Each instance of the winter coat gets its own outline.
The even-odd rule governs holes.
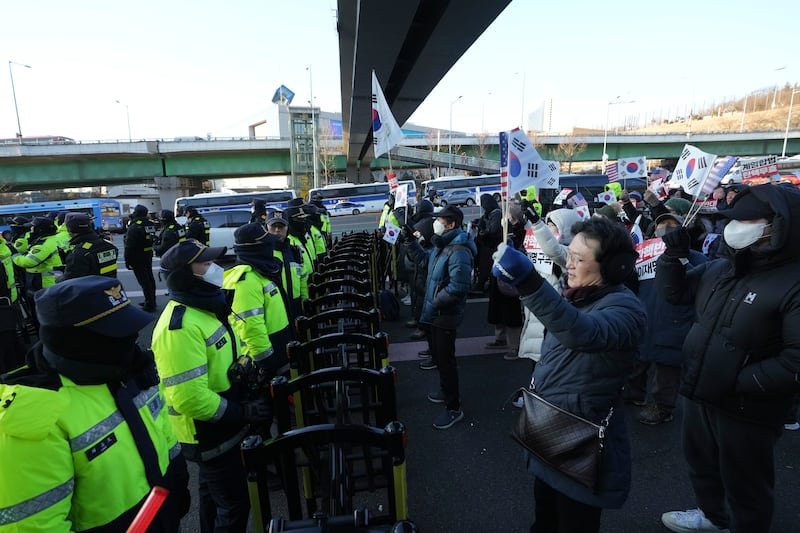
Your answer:
[[[595,492],[527,453],[527,467],[529,472],[560,493],[588,505],[604,508],[619,508],[624,504],[630,488],[631,470],[630,448],[620,392],[633,365],[635,353],[644,331],[646,319],[645,312],[635,295],[622,284],[601,286],[584,299],[570,302],[546,282],[537,291],[522,298],[523,303],[548,330],[542,345],[542,357],[534,369],[533,380],[536,392],[551,403],[596,423],[604,419],[613,405],[614,411],[606,431],[605,447],[601,462],[599,481]]]
[[[514,328],[520,328],[523,324],[523,317],[521,303],[520,305],[518,294],[512,294],[508,295],[501,291],[496,278],[493,275],[489,280],[489,300],[487,310],[487,320],[489,324],[508,326]],[[526,229],[522,223],[509,224],[509,230],[508,234],[513,243],[514,249],[523,250],[523,245]],[[512,346],[516,344],[516,339],[512,342]]]
[[[573,209],[559,209],[549,212],[546,218],[554,223],[559,231],[558,241],[543,219],[534,224],[528,223],[528,227],[532,227],[535,236],[544,253],[553,260],[560,269],[566,269],[567,246],[572,241],[573,235],[571,229],[573,225],[582,219]],[[524,321],[520,341],[518,356],[539,361],[541,354],[541,345],[544,338],[545,329],[541,322],[523,305]],[[558,276],[554,273],[544,276],[546,281],[554,287],[558,286]]]
[[[656,277],[657,290],[669,301],[678,304],[694,303],[696,318],[683,344],[684,362],[680,392],[689,399],[715,408],[752,423],[778,428],[791,407],[793,395],[797,393],[800,379],[800,249],[796,243],[800,233],[800,192],[779,186],[765,185],[748,188],[740,194],[753,194],[758,199],[769,204],[774,212],[771,237],[763,245],[732,252],[730,260],[719,259],[688,269],[677,259],[665,256],[659,258]]]
[[[477,252],[475,244],[461,228],[455,228],[434,239],[434,246],[429,250],[425,251],[415,239],[408,242],[408,252],[414,262],[427,267],[427,277],[425,297],[420,322],[448,329],[455,329],[463,319],[467,296],[470,286],[473,259]]]

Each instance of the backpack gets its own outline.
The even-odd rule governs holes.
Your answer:
[[[379,292],[379,299],[378,303],[381,314],[383,320],[392,321],[399,319],[400,315],[400,305],[398,300],[392,291],[385,289]]]

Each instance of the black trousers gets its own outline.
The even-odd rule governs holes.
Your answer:
[[[652,402],[663,408],[671,410],[675,408],[679,389],[681,368],[677,366],[671,366],[653,362],[636,361],[634,369],[628,379],[628,395],[630,399],[643,400],[648,400],[648,388]]]
[[[431,325],[429,336],[429,344],[433,360],[437,364],[440,380],[440,386],[445,398],[446,407],[450,410],[460,410],[459,381],[455,351],[456,330],[443,328]]]
[[[154,308],[156,304],[156,294],[155,296],[156,286],[152,270],[152,259],[145,261],[128,262],[138,282],[142,289],[145,301],[145,307]]]
[[[769,531],[773,513],[775,476],[774,471],[774,446],[782,428],[773,429],[738,419],[718,410],[687,400],[685,404],[682,432],[684,453],[698,506],[713,523],[720,527],[729,527],[732,533],[765,533]]]
[[[199,498],[200,528],[202,533],[209,533],[225,531],[231,533],[246,533],[250,509],[250,503],[245,473],[238,447],[234,447],[220,456],[211,460],[199,462]]]
[[[585,504],[572,499],[559,492],[537,478],[534,483],[535,509],[535,522],[530,529],[530,533],[593,533],[599,531],[602,509]]]

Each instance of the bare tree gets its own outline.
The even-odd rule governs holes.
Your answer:
[[[558,159],[567,160],[568,164],[567,172],[571,174],[571,169],[572,163],[575,157],[586,150],[587,146],[586,142],[579,142],[574,134],[570,134],[558,145],[556,152]]]
[[[319,133],[319,142],[320,148],[318,154],[321,172],[324,180],[324,184],[327,185],[331,183],[330,178],[336,175],[335,156],[343,154],[343,146],[340,139],[335,138],[333,130],[329,124],[328,128],[322,129]]]
[[[486,159],[488,151],[488,147],[487,143],[488,137],[488,133],[482,132],[477,135],[477,143],[476,148],[477,156],[481,159]]]

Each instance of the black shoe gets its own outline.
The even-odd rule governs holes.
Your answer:
[[[506,348],[507,344],[506,341],[502,340],[496,340],[489,343],[485,344],[485,348],[492,349],[497,349]]]
[[[417,353],[420,358],[430,358],[431,356],[431,352],[429,349],[425,349]]]
[[[437,364],[431,359],[427,359],[422,361],[419,363],[419,368],[423,370],[433,370],[438,368]]]
[[[440,404],[445,403],[446,399],[444,393],[440,390],[435,392],[429,393],[427,396],[428,402]]]
[[[156,308],[156,305],[154,304],[148,305],[144,304],[146,305],[142,305],[143,311],[150,313],[155,312]]]

